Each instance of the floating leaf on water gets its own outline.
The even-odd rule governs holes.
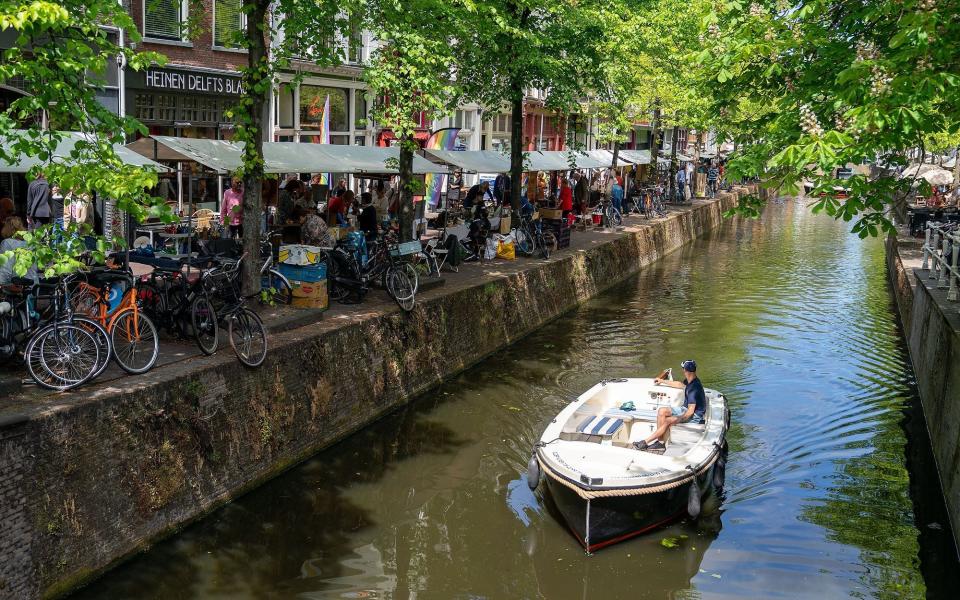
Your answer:
[[[660,542],[661,545],[666,548],[674,548],[678,546],[679,542],[678,538],[674,537],[664,537]]]
[[[510,410],[517,411],[521,411],[521,408],[520,408],[513,406],[508,406],[507,408]]]
[[[660,328],[660,331],[663,332],[668,332],[671,331],[667,328]]]
[[[715,578],[720,579],[722,578],[720,574],[714,573],[713,574],[712,572],[711,577]]]

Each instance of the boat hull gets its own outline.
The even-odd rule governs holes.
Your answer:
[[[662,526],[686,516],[691,482],[666,490],[648,494],[617,496],[608,496],[587,500],[562,483],[551,473],[546,473],[544,478],[554,503],[574,535],[589,553]],[[711,488],[713,466],[697,478],[702,498]]]

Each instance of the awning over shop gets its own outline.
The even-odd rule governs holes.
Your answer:
[[[526,152],[524,171],[564,171],[574,169],[586,169],[609,168],[612,164],[612,153],[606,150],[597,150],[585,151],[567,150],[565,151],[536,151]],[[445,163],[468,172],[481,173],[507,173],[510,169],[510,156],[497,151],[460,151],[426,150],[426,156],[435,162]],[[620,166],[630,165],[629,161],[619,160]]]
[[[591,157],[600,162],[601,162],[603,167],[609,167],[613,162],[613,155],[612,151],[600,149],[602,150],[592,150],[587,152]],[[620,150],[618,154],[617,167],[624,167],[631,166],[633,163],[623,157],[624,150]]]
[[[510,169],[510,156],[493,150],[471,151],[456,151],[427,149],[424,154],[432,161],[451,165],[464,171],[475,173],[508,173]]]
[[[322,173],[327,172],[353,174],[396,174],[398,169],[387,167],[387,160],[399,161],[399,148],[389,148],[286,142],[269,142],[264,144],[265,173]],[[140,141],[133,143],[130,147],[149,156],[156,156],[158,160],[194,161],[222,174],[238,171],[242,163],[243,143],[237,142],[163,136],[152,136],[155,143]],[[417,174],[448,172],[445,167],[431,163],[424,158],[414,155],[413,172]]]
[[[35,166],[51,162],[58,162],[62,163],[71,160],[71,154],[74,150],[77,143],[82,140],[89,141],[94,139],[91,135],[78,132],[62,132],[62,138],[58,144],[51,161],[42,161],[37,157],[22,156],[14,165],[0,159],[0,172],[17,173],[26,173]],[[124,164],[153,169],[159,171],[165,171],[169,169],[121,145],[114,145],[114,153]],[[0,139],[0,145],[8,145],[7,140]]]
[[[650,164],[651,160],[651,155],[649,150],[620,150],[619,157],[622,159],[638,165]]]

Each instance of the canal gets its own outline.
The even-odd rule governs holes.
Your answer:
[[[848,225],[809,213],[803,200],[773,201],[758,221],[735,220],[459,376],[401,412],[395,413],[112,571],[78,594],[78,598],[420,598],[709,598],[950,597],[960,586],[960,574],[907,356],[885,278],[882,242],[849,235]],[[531,494],[523,476],[532,445],[547,422],[570,400],[601,378],[650,376],[687,358],[697,359],[704,384],[727,393],[733,413],[726,490],[707,502],[699,522],[683,521],[588,557],[560,522],[540,490]]]

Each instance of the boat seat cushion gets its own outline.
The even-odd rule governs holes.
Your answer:
[[[577,427],[577,432],[589,435],[597,435],[612,436],[623,426],[623,420],[604,416],[589,416]]]

